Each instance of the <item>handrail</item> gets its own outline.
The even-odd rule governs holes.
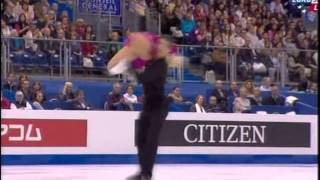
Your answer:
[[[222,46],[202,45],[192,45],[180,44],[175,45],[178,47],[187,48],[187,47],[192,48],[208,48],[235,49],[245,49],[264,50],[271,50],[290,51],[306,51],[317,52],[317,50],[315,49],[302,49],[294,48],[296,49],[284,48],[253,48],[247,47],[227,46]],[[62,39],[52,38],[48,39],[40,38],[34,38],[14,37],[8,37],[2,36],[1,39],[13,39],[30,40],[49,41],[69,42],[77,42],[82,43],[86,42],[88,43],[107,44],[117,44],[121,45],[125,44],[122,42],[106,41],[102,41],[82,40],[76,40]]]

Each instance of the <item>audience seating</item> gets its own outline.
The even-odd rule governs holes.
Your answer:
[[[287,87],[283,89],[280,89],[280,94],[285,97],[291,95],[295,96],[300,99],[295,107],[262,106],[257,107],[253,107],[253,112],[260,111],[267,111],[268,113],[272,113],[276,112],[281,113],[285,113],[290,111],[294,111],[298,114],[317,114],[317,94],[300,93],[296,93],[287,91]],[[108,97],[108,93],[112,91],[112,83],[95,80],[86,81],[78,80],[73,80],[73,86],[75,92],[78,89],[84,90],[87,102],[95,109],[99,109],[102,110],[105,102]],[[166,84],[165,91],[166,95],[167,94],[172,91],[174,87],[178,86],[181,87],[182,94],[186,101],[196,102],[195,101],[196,96],[200,94],[205,96],[207,101],[211,93],[214,88],[212,85],[205,83],[192,83],[191,82],[178,84],[176,83],[170,83]],[[58,108],[63,109],[71,109],[70,102],[66,103],[55,100],[52,98],[57,98],[59,93],[63,90],[64,81],[55,79],[56,80],[43,80],[41,81],[46,98],[48,100],[45,105],[47,109],[54,109]],[[170,104],[170,111],[174,111],[179,112],[189,111],[191,105],[177,104]],[[11,92],[7,90],[3,90],[3,95],[11,101],[15,100],[15,92]],[[228,112],[232,112],[233,108],[233,103],[234,97],[228,97],[228,106],[227,108]],[[135,94],[139,97],[143,95],[143,89],[141,85],[138,85],[135,89]],[[270,91],[263,91],[261,96],[265,97],[271,95]],[[137,104],[134,106],[135,110],[142,110],[142,104]],[[123,93],[125,93],[128,84],[123,84]]]

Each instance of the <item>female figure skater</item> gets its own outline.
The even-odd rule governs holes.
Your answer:
[[[140,167],[140,172],[136,175],[128,178],[128,180],[151,180],[153,167],[155,162],[155,158],[157,151],[159,135],[163,124],[167,116],[169,100],[165,97],[164,86],[166,81],[167,69],[167,60],[171,55],[172,51],[170,42],[164,39],[149,33],[134,33],[129,36],[128,43],[109,61],[107,68],[111,74],[116,74],[121,73],[130,69],[134,71],[139,82],[143,84],[144,94],[145,97],[143,109],[138,120],[138,127],[136,135],[136,139],[138,151],[138,155]]]

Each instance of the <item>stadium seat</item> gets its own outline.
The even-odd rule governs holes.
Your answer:
[[[74,70],[82,69],[82,64],[80,64],[79,57],[77,55],[73,54],[70,58],[69,61],[70,59],[71,64],[71,68]]]
[[[73,101],[71,100],[66,100],[68,101],[63,101],[61,105],[62,109],[65,110],[72,110],[73,108]]]
[[[58,54],[54,54],[50,56],[51,63],[51,67],[57,68],[55,67],[60,67],[60,56]]]
[[[43,107],[46,109],[51,110],[58,109],[62,109],[61,101],[57,99],[50,99],[50,100],[44,103]]]
[[[169,110],[172,112],[189,112],[191,105],[189,104],[179,104],[171,103],[169,107]]]
[[[106,66],[105,62],[104,62],[102,57],[97,56],[93,58],[92,59],[93,63],[95,68],[98,69],[105,69],[106,67]]]
[[[38,53],[37,55],[36,53],[37,61],[40,67],[44,68],[48,68],[50,63],[49,64],[49,60],[46,55],[47,54],[42,53]]]

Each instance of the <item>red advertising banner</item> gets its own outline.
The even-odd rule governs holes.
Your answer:
[[[17,119],[5,118],[1,120],[1,146],[6,147],[87,147],[87,120],[80,120],[66,119],[62,120],[58,119]]]

